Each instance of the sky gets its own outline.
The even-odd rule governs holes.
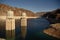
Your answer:
[[[33,11],[34,12],[42,12],[45,11],[43,12],[49,11],[56,10],[54,9],[60,8],[60,0],[0,0],[0,3],[9,5],[14,7],[21,8],[22,8]]]

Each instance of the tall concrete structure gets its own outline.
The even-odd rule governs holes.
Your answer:
[[[13,11],[7,11],[6,22],[6,40],[15,40],[15,19],[12,17],[14,16]]]
[[[21,23],[21,36],[24,40],[27,32],[27,24],[26,13],[24,13],[22,14]]]
[[[25,39],[27,31],[27,19],[32,18],[39,18],[37,17],[29,17],[25,14],[27,13],[23,13],[21,19],[21,35],[23,39]]]
[[[14,15],[13,11],[9,10],[11,11],[8,11],[7,16],[0,16],[0,19],[2,19],[6,20],[6,37],[7,39],[12,38],[9,40],[13,39],[14,40],[15,38],[15,19],[20,19],[21,21],[21,36],[24,40],[25,39],[27,31],[27,19],[30,18],[39,18],[37,17],[29,17],[25,14],[27,13],[22,13],[22,15],[20,16],[14,16]]]

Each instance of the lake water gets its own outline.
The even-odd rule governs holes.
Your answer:
[[[27,24],[28,22],[27,27],[27,31],[26,40],[59,40],[55,38],[48,35],[44,33],[43,32],[44,29],[49,28],[50,23],[49,22],[49,21],[44,18],[38,18],[36,19],[28,19],[27,22],[28,20]],[[20,35],[21,31],[20,28],[21,28],[20,24],[20,20],[15,20],[17,21],[15,26],[16,26],[15,32],[16,36],[16,38],[14,39],[18,40],[22,40],[21,37],[21,33]],[[5,36],[5,32],[3,31],[4,32],[0,32],[0,36],[2,37]]]
[[[36,19],[28,19],[27,22],[28,20],[27,24],[28,22],[27,26],[28,24],[27,29],[27,31],[26,40],[46,40],[44,39],[49,40],[57,40],[57,38],[52,37],[44,33],[43,32],[44,29],[49,28],[50,23],[49,22],[49,21],[44,18],[38,18]],[[19,36],[20,32],[19,30],[20,30],[19,26],[16,30],[16,40],[22,39],[18,37],[21,37]],[[19,25],[19,24],[18,23],[18,25]]]

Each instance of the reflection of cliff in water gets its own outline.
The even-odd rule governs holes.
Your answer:
[[[5,34],[6,30],[5,32],[5,21],[4,20],[0,20],[0,38],[5,38],[6,35]]]
[[[43,35],[44,33],[42,32],[43,30],[49,27],[50,24],[49,23],[47,20],[43,18],[37,18],[37,19],[28,19],[27,21],[29,22],[27,22],[28,24],[27,24],[28,26],[27,26],[27,35],[26,35],[26,40],[32,39],[31,40],[34,39],[36,37],[37,40],[37,37],[39,38],[40,37],[40,38],[44,38],[45,36],[48,36],[49,37],[48,35],[45,35],[45,36]],[[15,26],[16,26],[16,29],[15,29],[15,36],[17,37],[15,38],[16,40],[20,40],[21,39],[21,29],[20,28],[22,27],[20,26],[21,23],[20,23],[20,20],[16,20],[16,25]],[[0,30],[0,33],[1,33],[0,37],[2,37],[5,38],[5,31],[4,30],[2,31]],[[41,36],[37,36],[38,33],[40,33],[39,35],[41,35]],[[51,39],[51,36],[50,39]],[[32,36],[34,36],[32,37]],[[46,37],[46,38],[48,38]],[[5,27],[5,26],[4,27]],[[5,29],[5,28],[4,28]],[[41,32],[41,33],[40,33]],[[43,36],[43,37],[42,36]]]

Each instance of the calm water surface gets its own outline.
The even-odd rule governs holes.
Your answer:
[[[28,20],[27,25],[27,31],[26,40],[46,40],[44,39],[49,40],[59,40],[55,38],[48,35],[44,33],[43,32],[44,29],[49,28],[50,23],[49,22],[49,21],[44,18],[39,18],[35,19],[28,19],[27,22]],[[15,40],[22,40],[20,34],[21,36],[21,32],[20,28],[21,28],[20,24],[20,20],[17,21],[16,19],[16,26],[15,24],[16,27],[15,32],[16,36]],[[0,31],[0,37],[5,38],[5,31],[3,30],[4,31]]]

